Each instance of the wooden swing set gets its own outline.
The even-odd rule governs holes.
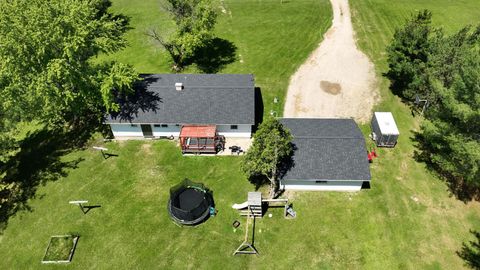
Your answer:
[[[247,210],[251,213],[247,215],[247,219],[245,233],[244,240],[241,244],[235,251],[232,255],[243,254],[254,254],[259,255],[258,252],[254,246],[255,228],[255,214],[250,207],[251,206],[248,206]],[[249,241],[249,230],[250,224],[253,219],[252,226],[252,234],[251,241]]]
[[[288,199],[262,199],[261,192],[248,192],[248,199],[246,203],[248,204],[247,209],[240,212],[240,215],[247,217],[245,233],[244,240],[240,245],[234,252],[233,255],[242,254],[253,254],[260,255],[254,245],[255,231],[255,223],[256,217],[263,217],[263,205],[268,203],[268,207],[284,207],[284,218],[295,218],[296,214],[294,210],[288,204]],[[252,223],[252,228],[251,239],[249,239],[249,231],[250,223]],[[274,206],[273,203],[280,203],[280,205]]]

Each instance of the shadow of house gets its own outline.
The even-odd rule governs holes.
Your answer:
[[[211,40],[201,49],[196,52],[192,58],[187,61],[186,65],[193,63],[204,73],[216,73],[220,71],[227,65],[236,61],[236,53],[237,47],[231,42],[227,40],[216,37]]]
[[[252,133],[255,133],[257,130],[259,126],[263,121],[264,109],[263,99],[261,89],[260,87],[255,87],[254,92],[255,90],[255,124],[252,128]]]
[[[0,167],[0,175],[3,175],[2,183],[12,186],[12,189],[5,189],[0,191],[0,230],[6,227],[9,218],[14,215],[20,210],[31,210],[28,204],[28,200],[35,197],[38,186],[44,184],[49,181],[55,181],[68,175],[68,169],[77,168],[78,163],[84,159],[78,159],[71,161],[65,161],[61,160],[62,157],[85,143],[90,137],[92,130],[84,127],[79,130],[73,130],[67,131],[43,129],[30,134],[20,143],[20,151]]]
[[[141,75],[142,80],[135,83],[133,87],[135,93],[131,94],[123,94],[117,93],[117,97],[116,101],[119,106],[120,110],[117,112],[112,112],[110,115],[111,118],[129,122],[138,116],[138,112],[146,112],[151,111],[156,112],[159,107],[159,103],[163,102],[158,94],[148,89],[149,85],[156,82],[159,79],[149,74]]]

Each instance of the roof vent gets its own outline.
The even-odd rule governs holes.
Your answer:
[[[183,83],[175,83],[175,87],[177,91],[179,91],[183,90],[184,86],[183,87]]]

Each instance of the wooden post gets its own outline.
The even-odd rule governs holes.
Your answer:
[[[284,205],[284,217],[287,218],[288,200],[289,199],[262,199],[262,202],[266,202],[270,203],[270,202],[274,203],[276,202],[283,203]]]

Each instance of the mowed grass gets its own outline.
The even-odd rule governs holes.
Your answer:
[[[39,263],[51,235],[66,234],[79,234],[81,238],[69,269],[338,269],[412,269],[431,268],[457,269],[463,264],[454,253],[472,226],[480,224],[478,207],[464,204],[448,196],[443,184],[425,173],[423,166],[411,162],[408,155],[390,151],[379,151],[380,158],[374,164],[372,189],[356,193],[300,192],[287,194],[298,214],[298,219],[290,220],[282,219],[282,209],[269,210],[273,218],[266,217],[256,221],[255,244],[262,256],[232,256],[232,252],[243,241],[245,220],[230,205],[245,201],[247,192],[254,190],[239,170],[241,157],[183,157],[175,144],[168,141],[131,141],[105,144],[117,156],[104,160],[99,153],[90,149],[67,155],[64,160],[83,159],[78,168],[70,171],[68,176],[39,188],[37,197],[29,202],[33,210],[18,213],[10,222],[0,239],[0,269],[53,269],[59,267]],[[179,227],[170,220],[166,208],[170,187],[187,177],[203,183],[212,190],[219,214],[198,227]],[[84,215],[77,206],[68,204],[69,200],[89,200],[91,205],[102,205]],[[236,218],[242,222],[236,233],[231,225]],[[393,164],[393,158],[402,158]],[[393,150],[405,151],[404,147]]]
[[[480,21],[480,2],[473,0],[452,1],[448,0],[405,0],[399,1],[377,0],[351,0],[350,2],[359,46],[374,62],[379,80],[378,85],[382,101],[376,106],[375,111],[391,111],[395,116],[401,135],[399,143],[395,149],[382,151],[377,163],[371,168],[374,179],[372,192],[381,192],[384,210],[387,217],[386,222],[392,233],[389,237],[397,246],[385,246],[383,251],[398,259],[387,261],[383,268],[418,268],[424,268],[428,266],[435,269],[457,269],[464,265],[455,253],[460,249],[462,243],[472,238],[468,231],[472,229],[480,230],[479,202],[461,203],[453,198],[446,185],[429,171],[424,164],[418,163],[413,158],[415,147],[412,139],[414,132],[419,130],[422,118],[412,116],[410,109],[391,93],[388,81],[382,74],[388,70],[386,48],[390,42],[396,29],[402,26],[409,17],[421,10],[428,9],[433,12],[433,24],[438,27],[443,27],[447,33],[452,33],[467,25],[477,25]],[[396,203],[406,205],[399,208],[391,206]],[[365,133],[369,133],[369,126],[363,126]],[[419,203],[413,203],[416,198]]]
[[[231,41],[236,47],[236,60],[218,73],[251,73],[255,75],[256,86],[261,88],[266,113],[273,110],[280,116],[283,112],[283,105],[290,77],[320,42],[332,19],[331,10],[328,0],[312,0],[286,1],[282,3],[278,0],[232,0],[220,1],[214,0],[213,3],[219,14],[215,32],[217,37]],[[174,25],[169,16],[162,8],[163,1],[155,0],[136,1],[124,0],[113,0],[113,10],[131,17],[131,25],[133,29],[127,33],[128,47],[122,51],[107,58],[131,64],[141,73],[171,73],[171,61],[168,55],[159,44],[149,38],[144,34],[151,30],[155,29],[161,33],[172,33]],[[195,66],[191,66],[182,72],[187,73],[199,73]],[[280,102],[275,105],[273,101],[276,96]]]
[[[78,168],[70,171],[68,176],[39,188],[37,198],[30,200],[32,211],[21,212],[12,219],[0,239],[0,269],[57,269],[59,266],[41,265],[43,253],[51,235],[71,233],[81,235],[70,269],[461,269],[464,263],[455,253],[466,239],[470,239],[469,229],[480,229],[480,208],[478,203],[465,204],[450,196],[446,185],[413,159],[412,130],[418,129],[418,119],[412,118],[408,109],[395,97],[390,94],[387,82],[383,79],[380,83],[382,99],[378,109],[393,111],[400,127],[401,135],[399,143],[395,149],[378,149],[379,156],[372,165],[372,188],[357,193],[305,192],[287,193],[299,217],[294,220],[283,220],[281,209],[272,210],[273,217],[257,220],[255,243],[261,256],[235,256],[231,254],[243,240],[245,219],[238,217],[237,212],[230,208],[231,204],[245,201],[247,192],[254,190],[239,170],[241,157],[184,157],[171,141],[107,143],[106,147],[119,156],[104,160],[99,153],[89,149],[65,156],[66,160],[83,159]],[[400,25],[412,6],[416,9],[427,7],[457,11],[463,8],[467,14],[477,5],[457,5],[452,1],[402,1],[397,14],[389,1],[352,1],[359,43],[376,64],[379,77],[385,65],[382,52],[395,26]],[[166,208],[170,187],[186,177],[202,182],[213,190],[219,214],[200,226],[193,228],[179,228],[170,221]],[[263,1],[253,2],[236,2],[238,11],[246,9],[244,17],[262,26],[262,18],[252,17],[257,11],[249,5],[262,5]],[[103,207],[93,209],[86,215],[67,201],[85,199]],[[139,56],[131,59],[137,67],[148,66],[148,55],[139,46],[129,54]],[[435,18],[434,22],[460,26],[478,17],[473,16],[469,19],[459,15],[450,22]],[[139,4],[139,10],[127,9],[140,18],[132,17],[132,21],[141,20],[144,12],[150,12],[147,4]],[[243,222],[235,233],[230,224],[236,219]],[[244,57],[261,44],[249,44]],[[231,31],[232,39],[249,40]],[[225,70],[243,67],[242,63],[236,62]],[[280,68],[276,59],[269,64],[272,69]],[[297,8],[302,2],[287,3]],[[309,15],[323,10],[309,10]],[[231,28],[240,31],[232,21]],[[244,31],[257,35],[254,29]],[[368,133],[368,126],[363,126],[364,133]],[[271,90],[263,85],[264,93]],[[150,72],[161,72],[160,67]]]

